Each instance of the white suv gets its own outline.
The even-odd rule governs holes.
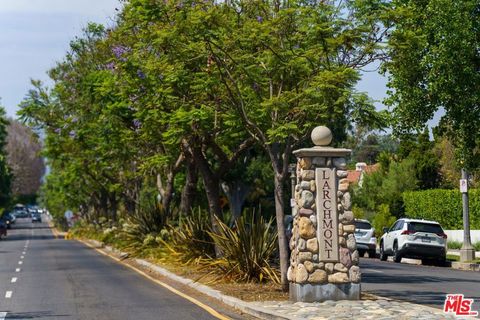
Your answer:
[[[355,234],[354,234],[357,245],[357,250],[362,258],[367,251],[370,258],[376,258],[376,242],[377,240],[375,236],[375,230],[372,226],[369,221],[361,219],[355,219],[354,223],[355,225]]]
[[[419,258],[423,261],[428,260],[434,260],[440,264],[444,264],[446,258],[447,244],[447,237],[439,223],[432,221],[412,219],[398,219],[390,229],[384,227],[384,233],[380,241],[380,259],[385,261],[388,255],[392,255],[395,262],[400,262],[402,257],[415,258]]]

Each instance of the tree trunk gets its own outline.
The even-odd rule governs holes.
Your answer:
[[[198,178],[195,166],[193,160],[189,160],[186,169],[186,179],[184,187],[182,191],[180,209],[180,214],[188,216],[191,212],[196,193],[196,187]]]
[[[165,210],[167,217],[170,217],[171,213],[170,206],[173,198],[174,188],[174,179],[175,175],[172,171],[167,174],[167,178],[166,187],[163,189],[162,187],[162,205]],[[160,179],[160,175],[157,175],[157,178]]]
[[[223,220],[223,215],[220,203],[220,190],[219,179],[211,170],[199,146],[192,147],[193,156],[202,177],[203,182],[207,197],[209,209],[212,228],[214,232],[218,232],[219,228],[217,217],[219,220]],[[220,248],[216,245],[215,247],[216,256],[218,257],[222,255]]]
[[[242,208],[245,201],[247,195],[250,189],[250,187],[241,181],[235,181],[228,183],[222,183],[222,188],[228,199],[231,213],[232,213],[232,218],[231,225],[241,216],[242,212]]]
[[[108,195],[106,191],[105,190],[101,190],[100,195],[100,215],[105,218],[108,219]]]
[[[110,213],[110,216],[113,222],[116,222],[117,220],[117,212],[118,204],[116,194],[117,193],[113,192],[109,194]]]
[[[277,228],[278,236],[281,280],[282,289],[287,293],[289,284],[288,285],[287,273],[289,262],[288,246],[286,234],[286,230],[284,220],[284,211],[285,207],[284,202],[284,191],[283,187],[285,178],[285,176],[275,172],[274,177],[274,191],[275,207]]]

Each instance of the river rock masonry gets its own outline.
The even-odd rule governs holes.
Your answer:
[[[290,299],[294,301],[311,302],[319,302],[329,300],[355,300],[360,299],[360,284],[361,276],[358,264],[359,255],[356,249],[354,217],[351,209],[352,205],[346,168],[346,157],[350,155],[351,150],[328,147],[332,139],[330,130],[325,127],[317,127],[312,132],[312,140],[316,146],[309,148],[301,149],[293,152],[297,158],[294,214],[293,231],[290,243],[291,257],[287,276],[290,283]]]

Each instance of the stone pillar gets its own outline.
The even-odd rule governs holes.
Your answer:
[[[297,150],[293,152],[297,158],[297,178],[295,190],[295,202],[293,234],[289,244],[291,251],[290,266],[288,270],[288,279],[290,283],[290,299],[294,301],[311,302],[319,302],[329,300],[355,300],[360,299],[360,271],[358,266],[359,256],[354,235],[355,229],[350,192],[349,194],[345,157],[351,154],[351,150],[328,147],[332,139],[331,131],[325,127],[321,126],[315,128],[311,134],[314,147]]]

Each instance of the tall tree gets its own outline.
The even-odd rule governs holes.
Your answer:
[[[213,24],[211,19],[202,19],[198,24],[197,29],[209,31],[195,42],[202,42],[209,52],[212,67],[211,77],[221,84],[224,90],[222,105],[233,111],[249,135],[254,138],[267,154],[274,172],[274,195],[279,245],[282,286],[286,289],[287,285],[288,252],[284,221],[286,193],[285,188],[292,151],[303,143],[316,125],[325,124],[331,128],[338,144],[345,138],[345,133],[352,119],[361,125],[367,123],[379,125],[380,118],[365,95],[355,92],[354,87],[359,78],[359,70],[379,57],[381,53],[378,46],[387,30],[378,20],[385,7],[381,0],[365,3],[353,2],[315,2],[291,1],[287,3],[255,1],[240,1],[232,4],[215,6],[212,10],[213,17],[224,16]]]
[[[6,115],[5,110],[0,104],[0,208],[5,207],[8,203],[10,199],[11,195],[11,182],[12,176],[8,164],[7,160],[7,156],[5,148],[7,141],[7,131],[8,121]]]
[[[394,128],[400,133],[408,133],[414,130],[422,130],[427,121],[431,119],[438,110],[443,110],[442,122],[444,123],[445,134],[453,143],[457,160],[461,167],[473,169],[479,166],[480,124],[480,50],[480,3],[475,0],[461,0],[457,1],[439,0],[415,1],[394,0],[396,26],[389,40],[389,52],[391,60],[383,66],[388,73],[389,98],[385,101],[393,108]]]
[[[45,167],[43,159],[40,154],[41,150],[41,145],[37,137],[32,130],[19,122],[11,119],[7,129],[8,135],[6,147],[7,154],[7,160],[13,176],[12,187],[12,196],[29,195],[35,195],[39,190],[42,178],[45,172]]]

